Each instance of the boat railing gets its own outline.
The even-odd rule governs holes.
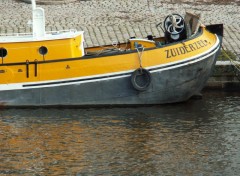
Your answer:
[[[46,31],[46,34],[50,34],[54,35],[64,33],[68,33],[69,32],[74,33],[78,31],[75,29],[66,29],[68,30],[64,30],[52,31]]]
[[[0,36],[25,36],[32,35],[32,33],[0,33]]]
[[[66,30],[51,31],[46,31],[46,34],[51,35],[56,35],[64,33],[74,33],[78,31],[75,29],[68,29]],[[34,34],[30,33],[0,33],[1,38],[3,36],[10,36],[8,37],[15,36],[31,36]]]

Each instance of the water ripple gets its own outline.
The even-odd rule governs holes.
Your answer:
[[[0,175],[122,175],[175,175],[179,176],[188,175],[237,175],[240,171],[240,140],[239,136],[240,132],[240,96],[236,94],[205,93],[202,100],[193,100],[180,104],[147,107],[127,108],[113,108],[67,109],[15,109],[1,110],[0,115]]]

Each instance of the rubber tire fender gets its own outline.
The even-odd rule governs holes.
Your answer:
[[[131,78],[131,82],[134,88],[139,91],[144,91],[148,90],[148,89],[150,86],[152,81],[152,77],[150,72],[147,70],[143,68],[139,68],[137,69],[132,73]]]

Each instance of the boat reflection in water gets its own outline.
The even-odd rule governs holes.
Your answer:
[[[133,108],[81,109],[15,109],[1,110],[0,127],[0,149],[1,153],[0,158],[0,174],[13,175],[237,175],[239,170],[240,156],[239,150],[240,144],[240,140],[238,136],[240,132],[239,106],[240,98],[240,94],[223,94],[219,93],[205,93],[205,97],[201,100],[190,101],[183,104]]]

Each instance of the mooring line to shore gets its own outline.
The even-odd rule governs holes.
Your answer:
[[[229,59],[231,63],[234,67],[236,69],[233,70],[235,74],[235,75],[239,80],[240,82],[240,63],[237,61],[231,58],[227,53],[223,47],[222,48],[223,54]]]

